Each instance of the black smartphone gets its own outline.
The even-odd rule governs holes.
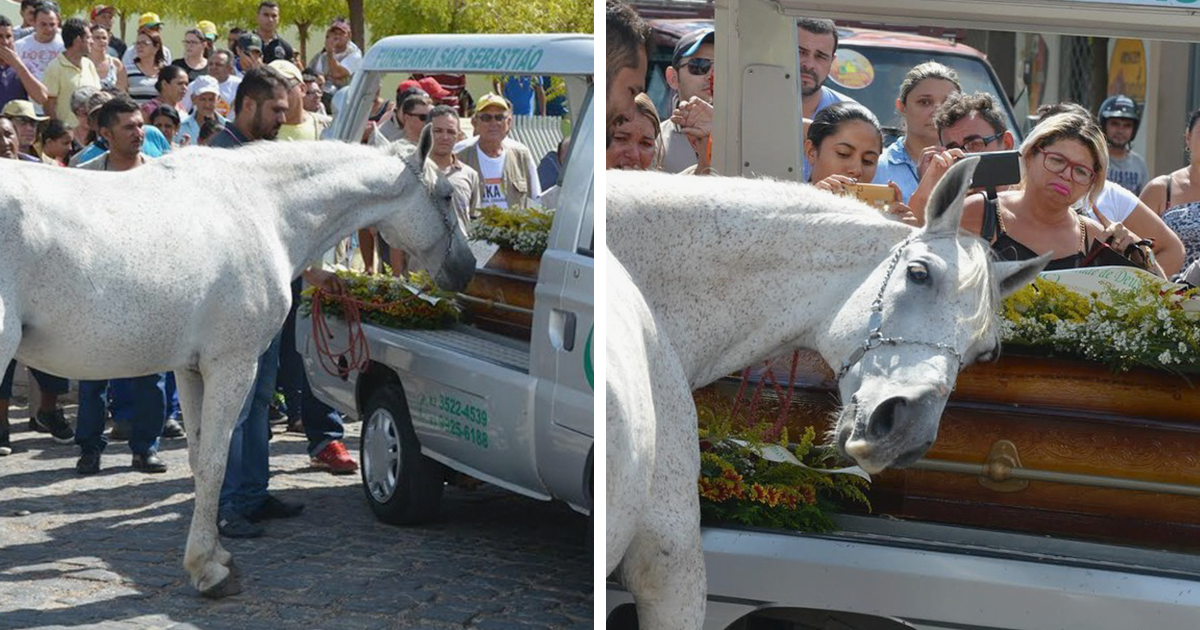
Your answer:
[[[1019,150],[973,153],[967,153],[967,157],[975,156],[979,157],[980,161],[975,170],[971,184],[971,188],[995,188],[1019,183],[1021,179]]]

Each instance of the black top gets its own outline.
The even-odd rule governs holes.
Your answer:
[[[208,146],[219,148],[236,148],[244,144],[251,142],[251,140],[244,136],[232,122],[229,122],[220,133],[213,137]]]
[[[1014,239],[1005,232],[1003,222],[999,214],[998,201],[993,198],[986,198],[981,237],[991,242],[991,247],[998,260],[1013,261],[1027,260],[1035,258],[1039,255],[1025,245]],[[1069,256],[1051,260],[1044,270],[1072,269],[1080,267],[1086,252],[1080,251]],[[1081,230],[1085,230],[1081,217],[1078,224]]]
[[[186,60],[182,57],[172,61],[171,65],[179,67],[187,73],[189,84],[200,76],[207,75],[207,66],[203,69],[195,69],[186,64]]]
[[[127,49],[127,44],[119,37],[114,33],[110,32],[109,37],[109,49],[116,52],[114,56],[120,59],[123,57]]]
[[[281,59],[292,62],[294,53],[292,46],[285,40],[281,37],[277,35],[274,39],[264,43],[262,51],[263,53],[263,63],[268,64],[277,59]]]

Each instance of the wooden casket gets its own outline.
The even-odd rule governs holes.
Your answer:
[[[876,514],[957,524],[1200,551],[1200,392],[1179,376],[1147,369],[1117,375],[1100,363],[1005,354],[998,362],[974,365],[962,373],[942,418],[936,443],[921,461],[906,470],[891,470],[875,476],[869,493]],[[791,431],[810,424],[821,434],[838,402],[832,372],[815,352],[802,354],[787,421]],[[740,382],[726,379],[712,386],[725,395],[734,396]],[[791,356],[775,362],[773,373],[786,383]]]
[[[482,268],[477,269],[474,277],[463,293],[468,297],[462,301],[465,307],[465,318],[480,329],[528,341],[531,337],[535,291],[540,264],[540,258],[500,248]]]

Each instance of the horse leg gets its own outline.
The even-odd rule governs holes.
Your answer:
[[[257,357],[218,363],[205,370],[199,387],[190,376],[177,380],[180,385],[181,405],[185,405],[185,414],[192,413],[197,395],[202,393],[199,422],[195,427],[198,434],[198,451],[192,458],[196,490],[195,506],[183,562],[193,585],[205,597],[217,598],[235,594],[242,590],[232,567],[232,557],[218,544],[217,515],[220,489],[224,479],[230,440],[234,424],[257,374]]]
[[[200,457],[201,431],[199,419],[202,418],[204,382],[198,370],[182,369],[175,372],[176,387],[179,395],[181,410],[185,418],[196,418],[197,422],[190,427],[187,442],[190,467],[194,474],[199,468]],[[232,555],[222,547],[218,536],[215,558],[220,564],[230,566]]]
[[[677,379],[664,372],[654,385],[657,443],[652,493],[640,522],[640,527],[621,562],[622,580],[635,598],[640,627],[647,630],[667,628],[699,629],[703,624],[707,585],[700,530],[700,514],[697,480],[699,476],[699,447],[695,406],[680,369]]]

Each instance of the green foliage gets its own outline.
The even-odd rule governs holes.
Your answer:
[[[697,393],[696,398],[701,440],[701,474],[698,482],[702,521],[731,522],[746,525],[827,533],[837,528],[828,513],[837,510],[838,503],[856,503],[871,508],[864,491],[869,482],[854,475],[829,473],[825,470],[836,464],[838,457],[833,449],[816,445],[814,428],[807,426],[798,443],[790,443],[786,430],[775,440],[765,439],[779,411],[762,402],[756,412],[757,422],[748,427],[736,426],[732,420],[732,401],[710,393]],[[782,447],[805,465],[801,466],[766,458],[762,455],[771,447]]]
[[[1110,287],[1100,294],[1080,295],[1055,282],[1040,278],[1006,299],[1002,313],[1002,335],[1006,344],[1047,349],[1062,355],[1102,362],[1116,371],[1127,371],[1140,365],[1176,373],[1200,373],[1200,326],[1194,314],[1183,309],[1184,303],[1200,295],[1195,289],[1180,293],[1162,291],[1159,281],[1143,281],[1134,289]]]
[[[557,2],[543,2],[534,0],[381,0],[366,4],[365,11],[367,22],[370,26],[372,41],[395,34],[446,33],[492,33],[593,32],[593,2],[589,0],[561,0]]]
[[[393,328],[424,329],[445,329],[458,320],[459,311],[452,293],[437,289],[429,275],[424,272],[412,272],[404,279],[386,275],[368,275],[342,269],[336,273],[344,281],[351,296],[357,300],[363,321]],[[344,306],[341,300],[323,293],[322,310],[328,315],[344,318]],[[303,291],[300,312],[307,317],[311,313],[314,288],[310,287]]]
[[[511,209],[502,209],[496,206],[488,206],[478,209],[479,217],[473,220],[471,227],[471,238],[490,242],[504,248],[511,249],[524,254],[541,257],[547,246],[554,215],[554,210],[534,207]]]

